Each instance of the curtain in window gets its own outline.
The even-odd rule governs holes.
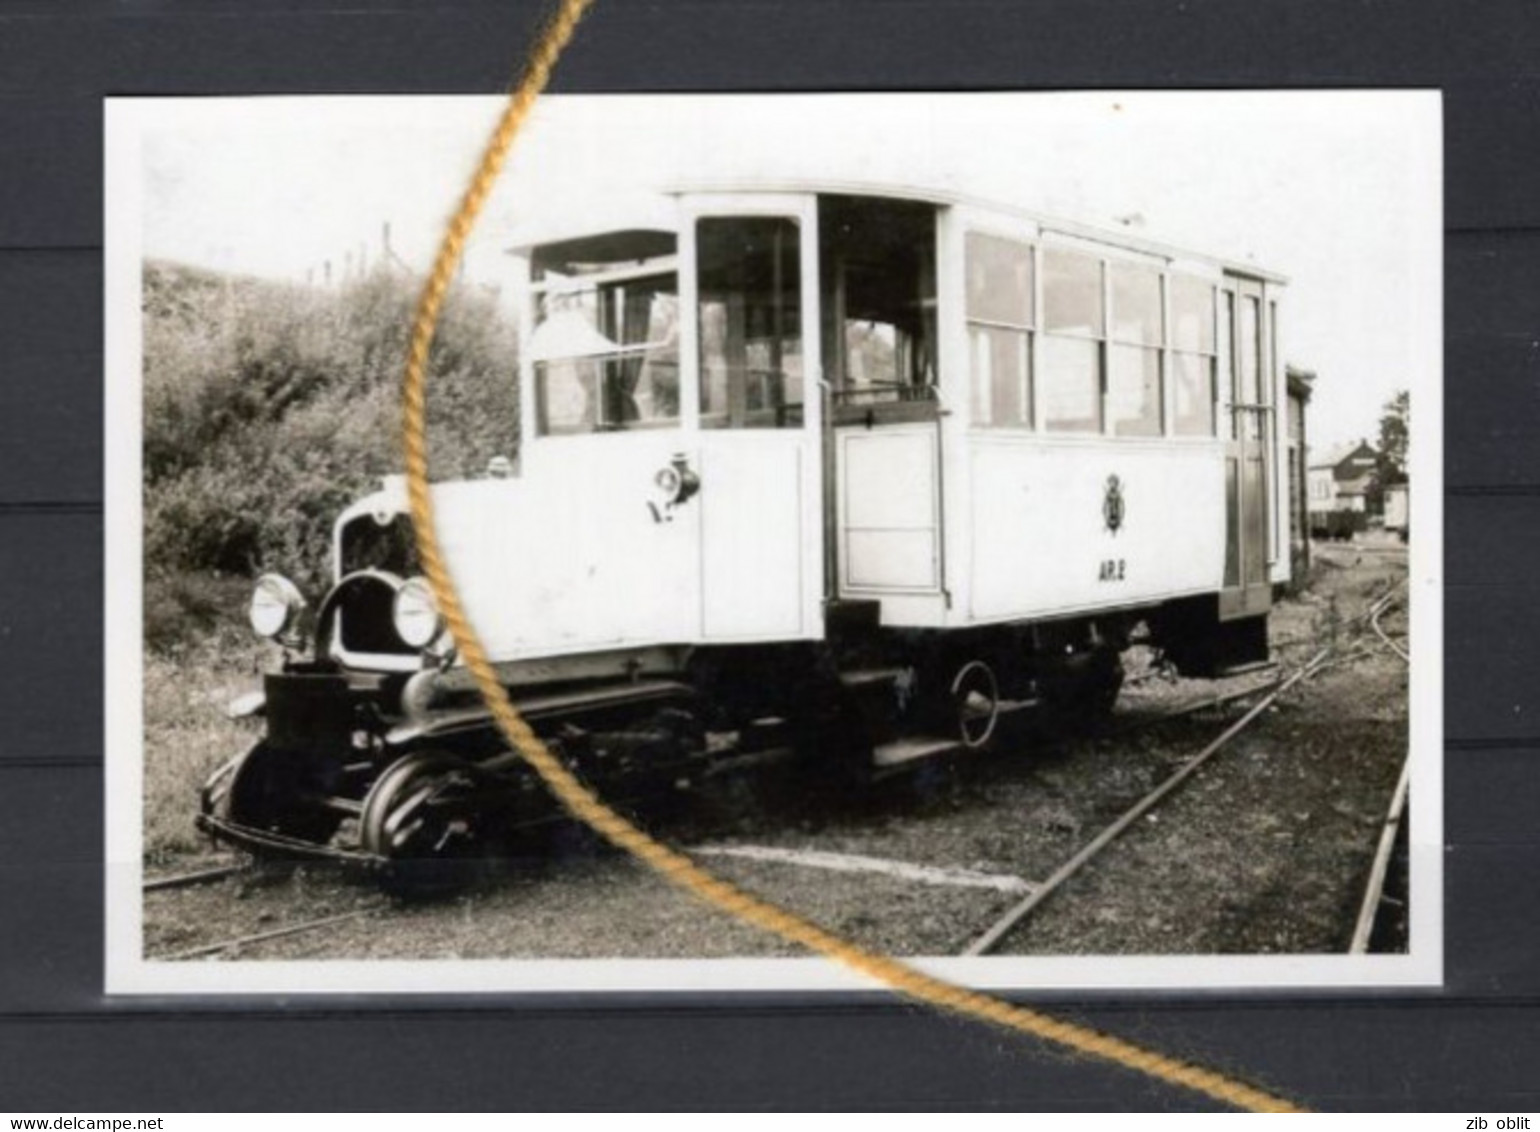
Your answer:
[[[635,398],[647,357],[646,350],[634,349],[608,363],[611,372],[609,418],[612,422],[624,424],[638,420],[642,414]],[[649,334],[654,293],[650,290],[629,287],[624,290],[620,309],[621,320],[619,340],[622,347],[633,348],[646,342]]]

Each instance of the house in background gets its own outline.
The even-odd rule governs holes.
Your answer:
[[[1308,465],[1308,507],[1312,537],[1351,538],[1353,534],[1366,528],[1368,517],[1368,496],[1377,464],[1377,452],[1365,439],[1332,448],[1311,458]]]

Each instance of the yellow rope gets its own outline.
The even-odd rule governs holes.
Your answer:
[[[778,906],[754,896],[713,875],[685,855],[651,837],[610,808],[558,761],[514,709],[463,609],[437,539],[429,482],[425,426],[425,372],[429,348],[444,299],[475,221],[484,206],[515,137],[548,80],[555,61],[593,0],[561,0],[560,7],[544,27],[445,235],[417,307],[404,378],[406,468],[409,503],[424,571],[458,648],[504,735],[572,814],[678,886],[738,918],[830,958],[919,1001],[1038,1037],[1204,1094],[1237,1107],[1259,1111],[1299,1111],[1284,1100],[1215,1072],[1141,1047],[1130,1042],[942,980],[895,959],[867,951]]]

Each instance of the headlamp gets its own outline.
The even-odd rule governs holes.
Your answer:
[[[413,578],[402,584],[395,597],[392,611],[395,630],[402,642],[411,648],[422,649],[432,644],[444,631],[444,622],[435,602],[431,588],[424,578]]]
[[[299,589],[289,579],[277,574],[265,574],[258,579],[253,592],[248,612],[251,626],[258,635],[268,639],[277,640],[289,634],[296,625],[307,604]]]

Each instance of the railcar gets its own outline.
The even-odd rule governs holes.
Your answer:
[[[756,184],[678,187],[635,223],[525,242],[513,251],[521,315],[519,460],[495,460],[484,478],[434,485],[440,534],[464,603],[517,706],[562,757],[612,799],[688,783],[719,751],[790,747],[846,779],[889,774],[927,758],[988,747],[1007,717],[1028,711],[1075,716],[1108,710],[1122,682],[1120,655],[1137,629],[1183,673],[1210,677],[1265,660],[1272,587],[1288,579],[1287,502],[1276,408],[1286,399],[1277,332],[1285,279],[1257,268],[962,196],[873,185]],[[403,480],[394,476],[336,520],[333,587],[314,606],[283,577],[260,578],[249,610],[254,629],[283,645],[284,659],[244,709],[265,716],[265,735],[206,784],[199,824],[213,836],[265,853],[333,856],[377,865],[394,878],[476,851],[494,831],[555,819],[551,800],[498,735],[458,659],[416,560]]]

